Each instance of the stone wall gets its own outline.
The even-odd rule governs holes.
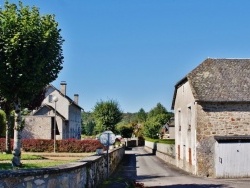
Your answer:
[[[144,147],[146,151],[154,154],[158,157],[166,162],[171,164],[176,165],[175,154],[175,145],[173,144],[155,143],[156,142],[145,141],[145,147]]]
[[[210,176],[214,177],[214,165],[215,167],[214,160],[214,142],[215,144],[214,136],[219,136],[246,135],[250,135],[250,105],[242,103],[202,103],[197,105],[197,175],[204,176]]]
[[[108,155],[104,154],[99,156],[91,156],[78,161],[67,164],[54,167],[37,169],[26,169],[10,170],[6,170],[0,171],[0,188],[11,188],[15,187],[22,188],[41,188],[45,187],[52,188],[66,188],[71,187],[78,188],[89,187],[95,188],[101,183],[108,177],[107,170],[107,156]],[[119,147],[109,152],[109,174],[113,173],[117,166],[123,158],[125,150],[124,147]]]

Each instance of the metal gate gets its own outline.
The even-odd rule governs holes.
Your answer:
[[[216,177],[226,178],[245,177],[250,177],[250,144],[249,140],[248,142],[240,140],[230,140],[218,141],[218,139],[215,145],[215,169]]]

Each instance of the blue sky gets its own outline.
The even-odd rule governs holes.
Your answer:
[[[63,69],[52,85],[59,88],[61,81],[67,81],[67,95],[72,98],[75,93],[79,94],[79,104],[87,111],[92,111],[97,101],[116,100],[124,112],[137,112],[141,108],[148,112],[159,102],[170,111],[175,84],[208,57],[215,58],[250,58],[250,0],[244,0],[72,0],[23,0],[25,5],[34,5],[40,8],[41,14],[55,14],[65,42],[63,47],[65,60]],[[4,0],[0,0],[0,5],[3,5]],[[9,2],[18,2],[13,0]]]

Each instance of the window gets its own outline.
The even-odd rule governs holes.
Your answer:
[[[51,103],[53,102],[53,95],[49,95],[48,99],[50,104]]]
[[[178,150],[177,157],[178,155],[178,160],[180,160],[180,145],[178,145]]]
[[[190,147],[188,151],[189,153],[189,164],[192,165],[192,154],[191,149]]]
[[[188,120],[187,118],[188,126],[188,131],[191,131],[191,122],[192,116],[191,107],[192,106],[188,107],[188,118],[187,116]]]
[[[181,111],[179,109],[178,114],[178,121],[179,131],[181,131]]]

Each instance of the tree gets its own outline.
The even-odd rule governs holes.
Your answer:
[[[159,114],[155,116],[148,119],[144,125],[144,136],[151,138],[159,138],[159,131],[162,126],[166,123],[167,119],[167,115],[165,114]]]
[[[0,138],[3,137],[5,137],[6,127],[6,115],[4,111],[2,110],[0,110]]]
[[[137,119],[139,123],[141,123],[145,122],[147,118],[147,114],[143,108],[141,108],[137,113]]]
[[[147,119],[144,125],[144,131],[143,129],[144,136],[152,138],[158,138],[159,131],[162,126],[168,122],[171,117],[171,114],[167,112],[166,108],[161,104],[159,102],[154,108],[150,110],[148,114]]]
[[[93,113],[95,121],[100,132],[99,133],[104,130],[110,130],[114,132],[115,130],[115,125],[121,121],[122,119],[122,113],[119,107],[119,103],[113,100],[108,100],[110,101],[103,101],[97,102],[94,108]]]
[[[82,115],[82,134],[85,134],[89,136],[94,134],[94,130],[96,123],[95,125],[94,119],[92,113],[88,112],[83,112]]]
[[[13,104],[15,110],[16,116],[14,131],[14,145],[13,158],[12,162],[14,166],[21,166],[20,159],[21,153],[20,149],[22,124],[21,111],[21,103],[23,106],[27,105],[37,97],[43,90],[45,86],[56,79],[62,67],[63,60],[62,49],[63,40],[60,34],[60,29],[58,29],[58,24],[55,20],[55,15],[45,15],[41,16],[38,8],[36,7],[23,6],[23,5],[20,1],[18,6],[5,1],[4,9],[0,9],[0,90],[1,96],[5,98],[9,103]]]
[[[132,136],[133,131],[134,129],[132,125],[131,124],[125,125],[126,124],[121,124],[117,126],[116,129],[123,138],[131,138]]]
[[[157,103],[156,107],[155,107],[149,111],[148,115],[148,119],[149,118],[153,117],[159,114],[167,114],[168,113],[166,109],[161,103]]]

